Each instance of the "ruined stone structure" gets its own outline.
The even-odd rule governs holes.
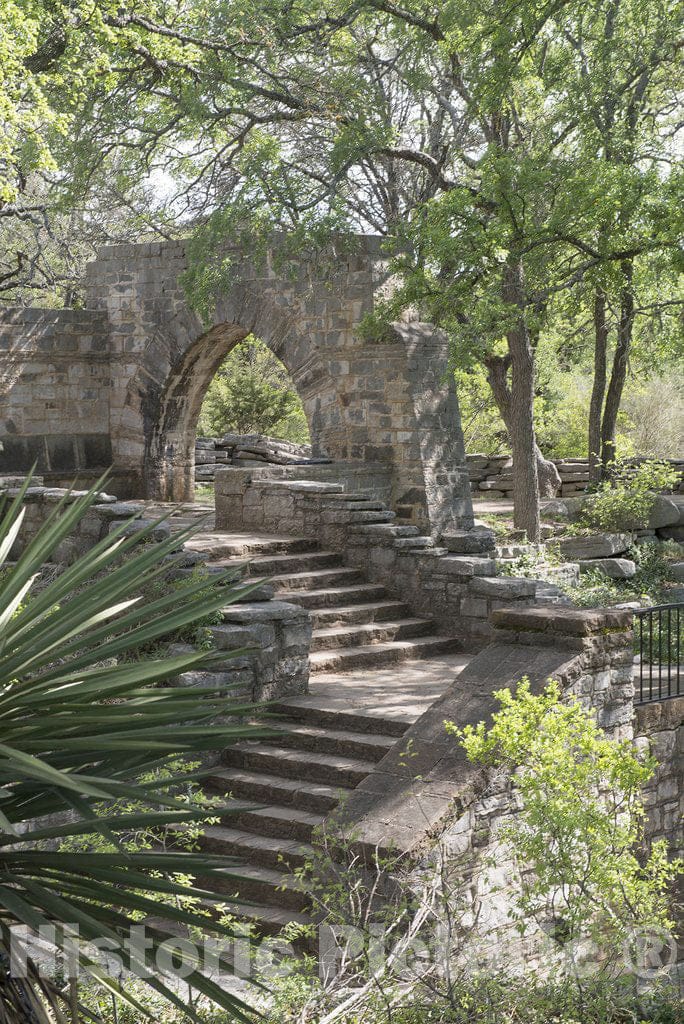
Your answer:
[[[263,340],[286,366],[303,401],[315,453],[339,462],[377,466],[389,479],[392,506],[401,518],[436,533],[453,525],[470,526],[472,509],[455,391],[446,382],[447,338],[430,326],[413,322],[396,324],[383,340],[364,340],[358,325],[392,286],[377,238],[363,236],[325,260],[303,253],[296,267],[279,270],[276,245],[259,264],[237,249],[225,249],[233,264],[233,283],[219,298],[211,323],[204,326],[188,304],[181,276],[188,266],[185,242],[106,246],[86,274],[86,309],[79,311],[19,309],[0,312],[0,348],[3,353],[0,392],[0,472],[25,472],[34,461],[52,482],[114,466],[116,494],[179,500],[193,497],[195,427],[206,388],[228,351],[251,332]]]

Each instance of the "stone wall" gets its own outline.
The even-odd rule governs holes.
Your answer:
[[[459,958],[508,968],[548,968],[559,947],[549,939],[555,922],[528,922],[525,934],[520,934],[509,916],[521,878],[499,831],[521,810],[514,776],[472,765],[455,739],[447,734],[443,722],[452,720],[460,727],[490,722],[497,705],[492,691],[514,686],[525,675],[537,694],[551,677],[560,683],[564,696],[576,696],[585,707],[595,711],[598,724],[616,741],[634,737],[631,613],[623,610],[590,611],[533,608],[501,609],[492,614],[493,642],[472,660],[443,695],[415,723],[352,794],[334,825],[354,835],[356,851],[373,860],[378,849],[400,859],[402,885],[410,885],[424,900],[429,892],[435,900],[434,917],[439,938],[461,912],[468,931],[455,930],[454,964]],[[662,763],[655,781],[644,794],[651,816],[647,839],[666,835],[674,855],[682,838],[675,822],[675,782],[681,783],[681,709],[670,705],[637,710],[636,733],[647,732]],[[466,905],[458,903],[465,893]]]
[[[456,392],[448,371],[449,339],[429,324],[397,322],[376,338],[365,337],[361,324],[391,289],[392,282],[379,237],[361,236],[332,240],[325,252],[303,251],[283,263],[277,236],[261,261],[227,242],[223,256],[232,270],[208,323],[203,323],[189,304],[183,281],[190,260],[185,241],[104,247],[86,273],[86,311],[0,310],[0,338],[5,350],[3,390],[0,399],[0,441],[4,442],[4,468],[9,472],[27,472],[37,458],[42,471],[58,471],[72,478],[79,470],[114,464],[119,495],[174,500],[193,499],[196,425],[204,395],[222,361],[235,345],[253,332],[285,365],[302,401],[309,427],[314,457],[385,465],[391,481],[393,507],[404,520],[434,530],[471,523],[472,509]]]
[[[655,776],[645,790],[644,799],[648,811],[647,826],[647,835],[650,840],[666,839],[674,856],[684,857],[684,696],[661,701],[636,706],[634,730],[638,746],[653,755],[659,763]]]
[[[26,472],[33,464],[48,480],[73,479],[76,474],[93,478],[112,464],[109,416],[110,382],[109,326],[107,316],[102,311],[10,309],[1,310],[0,322],[0,473]]]
[[[342,552],[348,565],[360,567],[371,581],[380,583],[419,613],[432,618],[451,634],[455,630],[470,640],[490,634],[489,614],[495,609],[515,603],[526,605],[534,602],[536,583],[530,580],[496,576],[493,537],[485,530],[445,532],[435,542],[430,536],[420,535],[414,527],[402,525],[383,501],[371,497],[382,492],[379,475],[366,482],[362,476],[348,481],[349,486],[325,481],[337,479],[336,466],[318,467],[283,467],[273,470],[220,469],[216,476],[216,525],[219,530],[251,530],[312,538],[323,547]]]
[[[512,459],[506,455],[485,455],[473,453],[466,456],[470,481],[473,494],[485,498],[495,498],[512,497],[513,487],[513,472]],[[589,464],[586,458],[577,457],[551,460],[558,469],[562,484],[560,496],[564,497],[582,493],[589,483]],[[684,459],[670,459],[664,461],[669,461],[680,474],[678,493],[684,494]]]
[[[244,253],[227,245],[225,255],[233,261],[233,277],[218,301],[208,330],[190,308],[181,278],[188,265],[185,242],[105,247],[87,271],[88,305],[107,312],[111,328],[112,391],[111,432],[115,464],[129,468],[149,496],[175,500],[192,498],[194,482],[194,448],[197,418],[208,383],[231,348],[251,333],[262,339],[285,366],[302,401],[308,422],[315,457],[386,464],[391,473],[394,507],[408,520],[435,528],[447,521],[464,524],[472,514],[457,400],[453,383],[447,379],[448,338],[431,326],[417,323],[394,324],[384,337],[370,340],[361,336],[360,323],[392,285],[378,238],[362,236],[333,243],[325,253],[303,252],[284,269],[279,269],[277,238],[263,263],[255,263]]]

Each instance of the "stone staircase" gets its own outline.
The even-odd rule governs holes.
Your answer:
[[[346,566],[338,553],[319,549],[315,542],[303,538],[239,535],[227,533],[202,533],[187,545],[206,556],[209,569],[223,572],[232,568],[249,580],[263,580],[273,587],[276,599],[306,607],[311,613],[313,630],[310,663],[311,672],[344,671],[365,667],[379,667],[404,660],[428,657],[460,649],[461,645],[457,639],[437,634],[432,620],[414,616],[406,605],[388,594],[384,586],[368,582],[361,570]],[[394,527],[405,541],[406,527]],[[427,538],[417,536],[422,547]]]
[[[258,740],[242,741],[223,752],[221,765],[215,768],[205,783],[206,790],[225,799],[225,811],[231,812],[220,823],[207,828],[200,842],[205,850],[238,859],[235,871],[239,881],[227,876],[223,888],[227,910],[251,924],[259,934],[273,934],[292,921],[304,925],[312,923],[310,895],[293,872],[311,857],[318,834],[326,818],[363,779],[408,728],[407,720],[321,710],[314,701],[308,706],[304,697],[291,702],[280,701],[274,710],[277,716],[270,724],[275,733]]]
[[[378,763],[435,695],[419,695],[417,710],[415,682],[405,708],[401,705],[402,673],[390,682],[391,698],[375,703],[372,712],[362,710],[351,696],[341,709],[338,698],[347,680],[357,679],[348,689],[357,694],[396,662],[450,656],[462,646],[459,640],[438,634],[431,619],[414,616],[406,604],[389,594],[383,586],[369,582],[361,570],[346,566],[340,553],[320,549],[314,540],[290,536],[222,532],[205,529],[186,545],[213,573],[235,569],[244,580],[265,582],[277,600],[306,607],[311,613],[313,630],[310,663],[312,694],[282,699],[269,707],[268,736],[239,742],[223,752],[220,763],[203,783],[208,792],[221,798],[224,806],[220,824],[209,826],[200,841],[204,850],[236,858],[235,873],[226,872],[223,905],[240,919],[252,925],[257,934],[274,934],[291,922],[312,924],[310,896],[294,872],[311,857],[318,832],[326,819]],[[393,513],[363,495],[332,495],[339,507],[360,526],[389,532],[398,546],[424,548],[433,544],[413,527],[393,525]],[[321,700],[323,691],[336,693],[337,701]],[[353,672],[373,670],[359,682]],[[174,517],[179,526],[193,514]]]

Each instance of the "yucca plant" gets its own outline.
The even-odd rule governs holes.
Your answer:
[[[52,926],[57,946],[68,943],[67,926],[77,924],[82,940],[106,940],[126,969],[136,970],[125,941],[133,915],[156,915],[180,924],[231,934],[186,900],[217,901],[211,879],[233,877],[239,891],[239,872],[229,859],[201,854],[147,850],[132,854],[116,838],[120,832],[206,818],[207,811],[184,803],[177,792],[189,776],[156,771],[174,759],[227,745],[255,730],[243,719],[253,708],[238,705],[227,691],[157,684],[212,661],[208,652],[130,662],[124,656],[217,610],[248,589],[234,585],[209,589],[201,578],[145,602],[137,597],[173,567],[173,555],[192,529],[158,544],[139,544],[154,527],[126,537],[124,523],[49,583],[38,585],[47,559],[97,499],[102,481],[86,495],[60,502],[14,565],[6,562],[23,523],[25,487],[4,510],[0,527],[0,946],[0,1021],[10,1024],[45,1024],[79,1019],[76,987],[41,978],[31,962],[24,978],[13,977],[8,970],[12,928]],[[251,1017],[249,1007],[206,976],[200,963],[185,983],[239,1020]],[[79,953],[81,967],[114,995],[144,1010],[85,948]],[[59,840],[100,833],[111,840],[100,852],[70,852],[59,849]],[[156,974],[146,982],[194,1020],[200,1019],[172,985]],[[155,963],[155,947],[169,935],[161,926],[147,928],[153,946],[143,954],[149,968]],[[143,809],[123,816],[115,808],[123,800]],[[178,882],[180,874],[202,878],[202,886]],[[159,893],[168,899],[160,909]]]

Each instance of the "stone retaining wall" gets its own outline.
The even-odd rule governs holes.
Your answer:
[[[494,609],[513,604],[528,605],[535,600],[536,583],[530,580],[496,576],[493,537],[486,531],[447,532],[436,544],[430,537],[417,535],[413,527],[393,525],[391,513],[382,501],[370,502],[375,508],[367,509],[366,493],[347,490],[342,484],[308,479],[290,479],[290,467],[278,478],[271,471],[226,469],[216,475],[216,529],[247,530],[313,538],[323,547],[341,552],[349,565],[360,567],[371,581],[381,583],[418,613],[433,618],[442,628],[470,639],[490,635],[489,615]],[[311,476],[311,467],[295,467],[297,474]],[[315,468],[327,472],[335,479],[335,466]],[[378,493],[379,478],[374,479],[374,492]]]
[[[495,498],[512,497],[513,487],[513,472],[512,459],[507,455],[485,455],[476,453],[465,455],[473,494],[486,498]],[[564,497],[583,492],[589,482],[589,464],[586,458],[577,457],[551,460],[558,469],[562,484],[560,496]],[[684,494],[684,459],[665,459],[681,474],[678,492]]]
[[[242,655],[227,657],[224,663],[217,661],[212,669],[186,673],[177,679],[185,684],[229,688],[236,699],[258,702],[307,692],[312,627],[309,611],[297,605],[270,600],[271,589],[264,587],[255,592],[248,581],[236,588],[245,590],[244,598],[231,593],[231,602],[223,611],[223,624],[211,628],[213,642],[218,651],[245,649]],[[151,526],[146,542],[155,543],[167,540],[172,532],[168,522],[156,523],[145,517],[146,507],[143,503],[122,502],[112,495],[101,493],[97,501],[78,522],[75,529],[47,558],[56,572],[77,560],[114,529],[127,522],[126,536]],[[87,493],[83,491],[69,491],[38,484],[28,489],[24,500],[25,516],[19,536],[10,554],[11,560],[19,557],[29,541],[35,537],[59,502],[71,503]],[[170,580],[188,575],[202,563],[203,556],[178,544],[168,576]],[[0,496],[4,494],[11,498],[17,494],[19,487],[0,481]]]
[[[644,799],[648,811],[647,834],[649,839],[666,839],[674,856],[684,857],[684,696],[663,701],[643,704],[636,707],[634,728],[637,745],[652,754],[659,762],[655,776],[645,790]]]
[[[588,611],[533,608],[501,609],[492,614],[493,642],[472,660],[443,695],[414,724],[351,795],[335,825],[353,834],[357,851],[372,860],[378,849],[403,858],[402,882],[421,894],[436,892],[435,920],[442,923],[434,930],[443,937],[463,910],[471,930],[457,932],[456,960],[503,966],[547,970],[560,951],[552,937],[554,921],[528,921],[522,936],[510,916],[520,884],[519,872],[499,832],[520,810],[520,798],[510,774],[472,765],[455,738],[446,733],[444,721],[454,721],[458,726],[488,724],[498,707],[492,691],[515,686],[524,675],[530,680],[532,692],[539,693],[550,677],[559,682],[566,697],[577,696],[585,708],[594,709],[598,723],[613,740],[631,739],[635,731],[633,703],[631,613],[623,610]],[[646,840],[665,835],[675,855],[682,840],[674,822],[676,782],[681,783],[681,710],[673,702],[636,711],[636,728],[641,746],[649,738],[662,764],[644,796],[651,815]],[[464,908],[456,894],[465,892],[468,905]]]

